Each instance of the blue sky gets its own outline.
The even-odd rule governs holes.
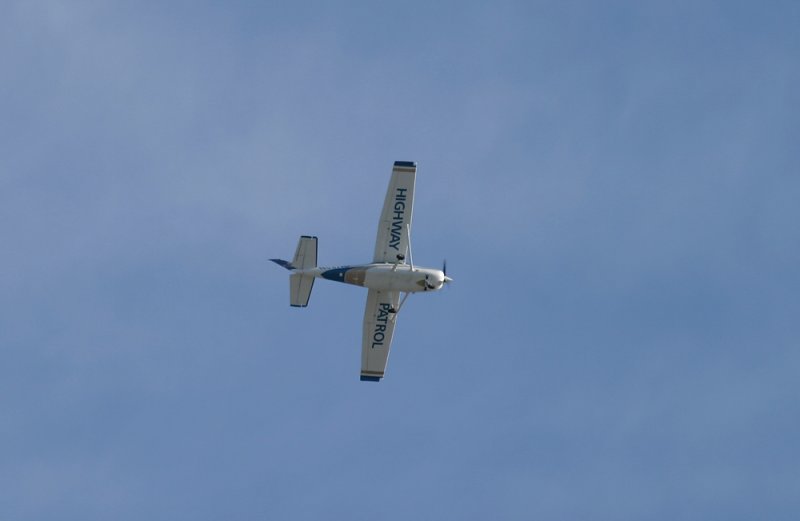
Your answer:
[[[800,8],[795,2],[410,2],[400,3],[104,2],[11,1],[0,26],[0,518],[21,520],[108,519],[796,519],[800,509],[800,383],[800,231],[800,102]],[[306,310],[289,308],[286,273],[266,259],[291,256],[299,234],[319,235],[321,265],[369,261],[382,199],[394,160],[418,161],[414,261],[437,267],[445,257],[455,282],[445,293],[412,297],[400,318],[386,380],[377,385],[358,382],[364,294],[360,288],[318,283]]]

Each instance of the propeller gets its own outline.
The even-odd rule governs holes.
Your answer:
[[[425,272],[424,279],[418,281],[417,283],[426,290],[435,290],[443,288],[444,284],[448,283],[452,281],[452,279],[446,275],[446,259],[443,264],[442,273],[443,277],[444,278],[440,280],[437,275],[432,283],[431,275]]]
[[[442,271],[444,275],[444,282],[445,284],[451,282],[452,282],[453,279],[447,276],[447,265],[446,258],[443,262],[443,266]]]
[[[442,289],[444,285],[452,281],[452,279],[446,275],[447,269],[446,260],[444,260],[442,270],[444,278],[439,286],[430,283],[428,274],[425,277],[424,285],[425,283],[425,288],[429,290]]]

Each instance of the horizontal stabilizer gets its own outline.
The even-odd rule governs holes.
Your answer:
[[[298,242],[296,252],[291,264],[296,269],[311,269],[317,267],[317,237],[313,236],[301,236]]]
[[[301,236],[298,242],[294,257],[291,262],[281,259],[269,259],[273,262],[293,272],[290,276],[290,305],[294,307],[307,307],[314,282],[314,273],[308,273],[316,268],[317,258],[317,237],[311,236]]]
[[[295,273],[290,276],[290,305],[294,307],[306,307],[308,304],[311,292],[313,288],[314,280],[314,276]]]

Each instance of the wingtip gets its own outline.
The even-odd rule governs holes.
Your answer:
[[[416,162],[410,161],[395,161],[394,164],[395,167],[416,168],[417,165]]]
[[[379,382],[380,382],[382,378],[377,376],[369,376],[361,375],[360,377],[360,381]]]

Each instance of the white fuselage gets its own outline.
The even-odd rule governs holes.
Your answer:
[[[370,289],[384,291],[396,291],[410,293],[439,290],[448,279],[442,270],[412,266],[405,264],[379,263],[347,266],[328,268],[321,267],[305,270],[298,270],[299,273],[325,279],[366,287]]]

